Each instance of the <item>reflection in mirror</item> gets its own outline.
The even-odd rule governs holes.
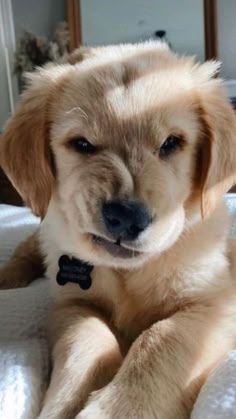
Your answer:
[[[174,50],[180,53],[196,55],[199,60],[203,61],[205,56],[204,23],[204,9],[202,0],[179,0],[176,3],[171,0],[147,0],[143,1],[129,0],[120,0],[119,2],[106,0],[99,0],[99,9],[97,0],[80,0],[80,6],[81,12],[82,42],[86,45],[96,45],[126,42],[136,42],[142,40],[153,38],[164,37],[159,31],[165,31],[164,36],[171,45]]]

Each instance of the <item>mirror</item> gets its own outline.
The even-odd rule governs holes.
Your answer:
[[[215,17],[215,0],[179,0],[176,3],[171,0],[120,0],[119,2],[107,0],[99,0],[99,5],[96,0],[67,0],[68,19],[70,32],[71,50],[80,45],[104,45],[112,43],[129,42],[135,42],[159,37],[161,30],[165,32],[165,37],[174,51],[183,54],[195,55],[201,62],[206,58],[216,57]]]

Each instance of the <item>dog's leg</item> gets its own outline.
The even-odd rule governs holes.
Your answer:
[[[122,361],[122,357],[120,347],[115,336],[106,323],[95,311],[89,308],[72,305],[55,310],[53,316],[53,332],[56,339],[53,351],[53,368],[51,380],[39,419],[73,419],[83,406],[91,392],[106,385],[113,377],[117,371]]]
[[[77,415],[77,419],[121,419],[125,418],[134,419],[185,419],[189,418],[192,407],[201,386],[208,372],[220,358],[232,345],[226,327],[227,323],[220,320],[221,313],[217,311],[210,316],[207,308],[200,312],[200,308],[196,307],[185,312],[175,314],[172,318],[158,322],[141,334],[133,344],[120,369],[115,377],[107,386],[91,395],[85,408]],[[215,327],[218,319],[218,329]]]
[[[7,289],[12,288],[25,287],[35,279],[43,276],[45,270],[43,262],[43,258],[41,254],[39,249],[38,236],[38,231],[37,231],[29,237],[17,247],[9,261],[2,267],[0,269],[0,289]]]

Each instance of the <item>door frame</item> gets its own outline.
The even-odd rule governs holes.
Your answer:
[[[14,112],[15,107],[19,94],[17,79],[16,75],[14,72],[14,66],[16,45],[15,36],[14,20],[13,16],[12,1],[10,0],[0,0],[0,34],[1,44],[4,50],[3,52],[5,60],[5,68],[7,76],[8,91],[9,97],[10,109],[11,113]]]

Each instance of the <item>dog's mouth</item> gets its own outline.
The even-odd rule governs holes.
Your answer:
[[[100,236],[94,235],[92,235],[93,242],[97,245],[105,249],[108,253],[114,257],[125,258],[131,258],[136,257],[141,255],[141,252],[138,251],[130,248],[125,247],[121,244],[121,240],[119,239],[115,242],[110,241]]]

